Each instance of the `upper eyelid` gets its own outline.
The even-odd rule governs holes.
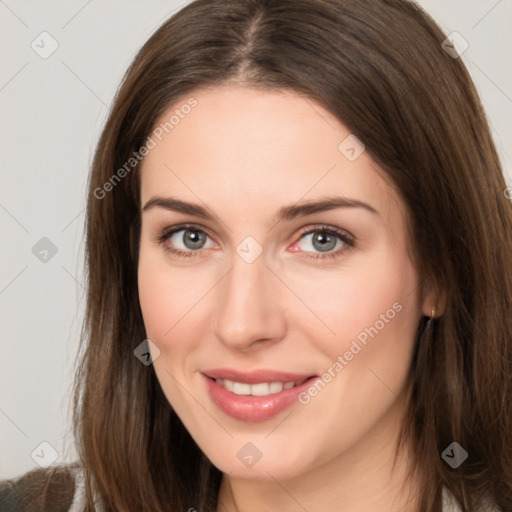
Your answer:
[[[174,226],[170,226],[161,230],[160,233],[168,237],[175,234],[180,231],[187,230],[199,231],[203,232],[207,235],[213,240],[214,236],[213,238],[209,229],[197,224],[191,223],[186,223],[180,224]]]
[[[351,242],[355,241],[355,236],[345,229],[327,224],[318,223],[316,224],[311,224],[299,229],[297,242],[304,236],[316,231],[329,230],[341,237],[345,236]],[[193,223],[185,223],[181,224],[178,224],[174,226],[170,226],[161,230],[161,234],[167,238],[183,230],[194,230],[203,232],[216,243],[209,229],[199,224]]]

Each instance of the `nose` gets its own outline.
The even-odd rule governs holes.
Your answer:
[[[218,287],[218,306],[215,327],[215,334],[222,344],[232,349],[242,350],[276,342],[283,338],[286,326],[282,301],[283,297],[280,289],[283,285],[268,267],[263,253],[252,263],[247,262],[237,254],[234,254],[231,268]]]

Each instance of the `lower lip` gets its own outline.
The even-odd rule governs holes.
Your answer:
[[[309,387],[318,377],[313,376],[309,378],[301,384],[292,388],[284,389],[280,392],[264,396],[238,395],[229,391],[212,379],[202,374],[201,374],[206,383],[210,397],[217,406],[221,410],[228,415],[238,420],[248,422],[257,422],[264,421],[276,416],[294,403],[298,401],[298,395]]]

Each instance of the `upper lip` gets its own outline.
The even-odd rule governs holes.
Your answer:
[[[217,379],[229,380],[241,383],[254,384],[272,382],[280,382],[284,383],[289,382],[298,382],[317,375],[310,373],[305,373],[301,374],[268,369],[259,369],[250,371],[242,372],[238,370],[230,368],[216,368],[202,371],[203,374],[210,378]]]

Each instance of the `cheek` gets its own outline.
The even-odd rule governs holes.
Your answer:
[[[139,256],[138,277],[138,283],[139,299],[148,338],[154,340],[159,346],[172,339],[172,332],[181,320],[199,299],[201,295],[201,291],[198,286],[201,281],[189,271],[177,268],[172,269],[166,260],[165,254],[162,250],[148,247],[142,242]]]
[[[410,364],[416,327],[419,316],[416,274],[411,264],[390,254],[380,260],[380,264],[370,267],[364,272],[354,271],[337,280],[336,285],[326,280],[324,289],[329,292],[322,298],[320,294],[310,296],[312,306],[321,318],[336,334],[316,337],[316,349],[327,356],[320,383],[310,388],[300,399],[312,416],[322,415],[326,425],[335,425],[346,434],[343,439],[333,439],[333,443],[340,449],[344,449],[367,433],[393,406],[405,383]]]
[[[191,329],[187,331],[186,315],[196,301],[198,290],[194,291],[185,281],[186,272],[172,271],[165,258],[159,251],[153,248],[148,248],[142,243],[139,256],[138,279],[139,300],[147,337],[157,346],[160,352],[159,357],[154,360],[153,368],[168,401],[178,410],[185,406],[185,401],[175,380],[171,375],[183,379],[177,375],[186,369],[183,366],[188,351],[192,349],[191,343],[195,338]]]
[[[357,409],[357,404],[372,404],[374,413],[383,412],[392,402],[403,387],[410,366],[416,328],[419,320],[418,288],[417,275],[411,263],[403,257],[391,258],[382,261],[382,265],[373,268],[368,274],[355,279],[355,284],[343,301],[343,311],[335,325],[337,340],[335,349],[329,351],[332,362],[337,361],[342,365],[338,367],[340,377],[335,385],[343,395],[350,389],[350,396],[345,396],[345,403],[352,403]]]
[[[139,261],[138,279],[139,299],[148,338],[158,343],[172,326],[172,313],[175,299],[174,295],[170,293],[171,284],[162,273],[158,266],[147,264],[143,257]]]
[[[331,420],[342,423],[347,432],[352,432],[351,421],[356,421],[362,429],[369,428],[389,408],[404,385],[410,365],[416,328],[419,318],[418,287],[417,276],[411,261],[401,253],[391,250],[382,253],[363,265],[359,259],[357,268],[346,269],[317,280],[315,288],[302,288],[310,290],[305,300],[324,325],[314,319],[315,324],[319,324],[323,334],[310,337],[317,351],[325,355],[323,372],[320,376],[323,382],[307,392],[302,398],[304,404],[314,401],[319,414],[332,414]],[[325,402],[330,404],[331,412],[325,413]],[[312,328],[306,326],[307,332],[311,334]],[[320,394],[323,398],[317,400]]]
[[[407,345],[407,336],[397,336],[400,331],[409,332],[414,329],[418,317],[417,276],[410,260],[399,251],[387,250],[377,254],[372,254],[365,258],[358,258],[354,264],[341,265],[338,269],[329,269],[324,272],[296,272],[287,276],[290,286],[310,311],[306,312],[298,305],[301,315],[296,314],[295,319],[303,329],[307,329],[310,334],[314,331],[316,335],[313,339],[322,344],[326,353],[336,355],[350,349],[353,340],[359,340],[362,347],[370,339],[386,339],[386,344]]]

